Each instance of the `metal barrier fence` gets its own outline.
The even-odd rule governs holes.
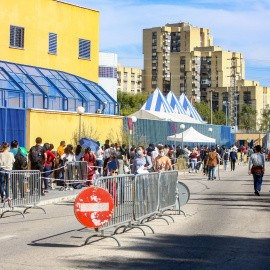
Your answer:
[[[101,232],[101,235],[96,234],[91,236],[86,239],[85,244],[87,244],[90,239],[96,237],[108,237],[112,238],[117,241],[118,245],[120,246],[119,242],[114,236],[110,235],[105,235],[104,230],[112,227],[116,227],[128,223],[132,227],[131,223],[133,219],[134,195],[135,194],[134,181],[135,175],[120,175],[116,176],[104,177],[100,178],[95,181],[95,186],[101,187],[109,192],[113,199],[114,203],[114,212],[113,216],[109,222],[104,226],[96,230]]]
[[[143,224],[143,220],[164,219],[169,223],[163,216],[167,216],[173,219],[170,215],[164,214],[164,211],[171,210],[175,210],[180,214],[181,212],[185,214],[182,210],[176,208],[176,201],[178,200],[178,205],[181,205],[179,199],[178,199],[182,195],[178,193],[177,184],[178,171],[166,171],[168,172],[155,173],[132,175],[122,175],[98,178],[95,182],[95,186],[101,187],[109,192],[114,200],[114,213],[112,219],[104,226],[95,230],[101,233],[87,237],[84,244],[87,245],[90,239],[96,237],[101,237],[105,238],[109,237],[115,240],[120,247],[119,241],[113,236],[122,227],[124,232],[128,229],[138,228],[146,235],[141,226],[145,226],[151,229],[152,233],[154,233],[154,231],[149,225]],[[114,233],[106,236],[104,230],[115,227]]]
[[[8,186],[9,192],[9,198],[11,199],[5,201],[3,208],[6,209],[1,215],[1,217],[8,212],[16,212],[21,214],[25,218],[25,214],[28,209],[33,208],[38,209],[42,209],[46,215],[46,210],[36,205],[40,202],[41,194],[41,186],[42,184],[40,171],[25,171],[19,170],[17,171],[10,171],[9,176]],[[15,210],[15,207],[25,207],[24,211]]]

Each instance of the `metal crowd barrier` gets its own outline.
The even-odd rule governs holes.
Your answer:
[[[180,200],[181,194],[178,193],[177,184],[178,171],[166,171],[168,172],[155,173],[132,175],[122,175],[100,178],[95,181],[95,185],[108,191],[112,196],[114,203],[114,213],[112,218],[106,225],[95,230],[101,233],[89,236],[85,241],[84,245],[88,244],[89,240],[94,237],[111,238],[115,240],[120,247],[120,244],[114,235],[119,229],[123,228],[123,232],[135,228],[139,229],[146,235],[141,226],[145,226],[151,229],[153,234],[155,232],[149,225],[143,224],[143,220],[163,219],[170,223],[162,216],[167,216],[173,219],[170,215],[164,214],[165,211],[170,210],[174,210],[180,214],[181,212],[185,214],[182,210],[178,209],[176,203],[180,206],[181,204]],[[104,231],[110,228],[115,228],[114,233],[106,236]]]
[[[36,170],[29,171],[21,170],[17,171],[10,171],[9,178],[9,196],[10,200],[4,202],[3,208],[6,209],[1,215],[1,217],[8,212],[16,212],[21,214],[25,218],[25,214],[28,209],[32,208],[39,209],[43,210],[46,215],[46,210],[36,205],[40,202],[41,194],[41,186],[42,184],[40,171]],[[25,207],[24,211],[15,210],[15,207]]]
[[[96,231],[101,231],[101,235],[97,234],[91,236],[86,239],[85,244],[86,245],[90,239],[95,237],[112,238],[120,245],[119,241],[115,237],[111,235],[105,235],[104,230],[114,227],[117,227],[114,233],[115,234],[120,227],[118,227],[122,225],[128,223],[129,228],[134,226],[131,223],[133,220],[134,194],[135,194],[134,183],[135,175],[120,175],[118,176],[102,177],[96,180],[94,185],[104,189],[108,191],[112,197],[114,202],[114,212],[113,216],[109,222],[104,226],[100,228],[96,229]],[[145,233],[142,228],[137,227],[142,230],[145,236]],[[126,228],[126,225],[123,227]]]
[[[63,180],[64,186],[59,190],[73,190],[72,185],[74,184],[81,183],[84,185],[86,185],[88,180],[88,165],[87,161],[77,161],[75,162],[68,162],[67,161],[66,166],[64,169]]]
[[[146,226],[145,224],[142,224],[145,219],[149,220],[153,218],[158,214],[159,194],[159,185],[160,173],[149,173],[147,174],[137,174],[135,178],[135,193],[134,216],[134,220],[139,224]],[[154,234],[154,230],[151,227],[147,225],[152,231]]]

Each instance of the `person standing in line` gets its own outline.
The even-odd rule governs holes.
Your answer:
[[[31,170],[38,170],[42,173],[44,170],[44,164],[46,163],[47,159],[47,155],[45,150],[43,146],[42,145],[42,138],[38,137],[36,139],[36,145],[32,147],[31,148],[29,152],[30,166]],[[35,188],[35,185],[39,190],[39,182],[37,182],[37,185],[34,184],[36,183],[32,183],[32,189],[30,189],[34,192],[33,188]],[[41,185],[41,196],[44,196],[45,194],[43,191],[42,183],[40,183]],[[36,181],[40,181],[37,179],[36,179]]]
[[[103,151],[101,147],[100,148],[100,143],[97,141],[96,143],[98,144],[99,148],[95,153],[96,159],[96,164],[98,168],[98,172],[100,176],[101,174],[101,170],[103,163],[102,157]]]
[[[116,157],[119,163],[118,174],[118,175],[125,174],[126,174],[124,167],[124,166],[128,166],[129,164],[126,152],[125,153],[124,149],[119,146],[118,146],[116,150]]]
[[[229,152],[229,149],[226,149],[226,153],[225,151],[222,158],[224,162],[224,166],[226,172],[228,167],[230,154]]]
[[[256,153],[252,154],[249,161],[249,172],[248,170],[249,175],[253,174],[254,186],[254,193],[258,196],[260,196],[261,187],[265,170],[265,157],[261,152],[262,149],[260,145],[257,145],[255,148]]]
[[[152,162],[150,157],[144,154],[144,150],[145,150],[143,146],[139,146],[137,149],[137,155],[135,156],[132,168],[132,174],[138,174],[138,170],[141,168],[143,168],[143,170],[152,170],[153,167]]]
[[[157,149],[158,145],[157,145],[156,149],[155,147],[154,149],[151,153],[151,156],[152,160],[151,160],[153,163],[156,158],[157,156],[158,158],[158,147]]]
[[[76,161],[81,161],[84,155],[83,151],[82,153],[82,149],[81,145],[77,145],[75,152],[75,157]]]
[[[216,168],[219,163],[219,157],[217,153],[216,154],[216,150],[213,146],[212,151],[213,152],[210,152],[207,158],[206,164],[208,167],[208,180],[211,180],[211,177],[213,182],[215,179],[215,174]]]
[[[233,147],[231,152],[230,153],[231,168],[231,171],[234,171],[235,170],[235,166],[237,159],[237,153],[234,147]]]
[[[1,201],[3,204],[4,200],[4,188],[6,185],[5,192],[6,201],[10,201],[9,194],[9,173],[12,169],[15,159],[13,153],[9,152],[10,151],[10,147],[9,143],[5,142],[3,142],[2,146],[3,152],[0,153],[0,185]]]
[[[63,154],[64,156],[64,150],[66,145],[65,141],[61,141],[60,144],[60,145],[57,149],[57,153],[59,160],[59,167],[63,167],[63,160],[61,158]],[[63,179],[64,175],[64,168],[61,168],[59,171],[59,179]]]
[[[47,155],[47,159],[45,163],[44,170],[45,173],[44,178],[44,193],[48,193],[48,178],[50,178],[51,171],[51,167],[52,163],[55,159],[55,155],[51,152],[51,148],[49,143],[45,143],[44,145],[44,149],[45,149]],[[54,189],[52,179],[50,179],[51,187],[51,189]]]
[[[196,173],[197,173],[197,167],[196,169],[198,158],[198,156],[195,149],[193,149],[192,152],[189,157],[191,161],[191,164],[192,172],[194,172],[194,168]],[[189,172],[190,174],[190,169]]]
[[[170,161],[169,157],[165,156],[165,152],[163,147],[160,147],[159,152],[159,154],[154,161],[154,168],[155,172],[166,171],[168,171],[168,169],[173,170],[173,168]]]
[[[95,169],[96,163],[96,159],[95,155],[91,153],[91,148],[88,147],[85,151],[85,153],[83,157],[83,161],[87,161],[88,165],[88,180],[87,185],[90,186],[92,184],[94,184],[95,178],[95,173],[96,167]]]

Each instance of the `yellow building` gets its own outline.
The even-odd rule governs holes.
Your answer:
[[[88,8],[81,7],[56,0],[0,0],[0,22],[1,26],[0,31],[0,60],[41,67],[59,70],[72,73],[98,83],[99,45],[99,12]]]
[[[79,128],[79,116],[77,113],[67,112],[62,112],[38,110],[28,109],[27,112],[26,139],[26,149],[30,149],[31,146],[35,145],[35,139],[38,137],[42,137],[44,143],[46,142],[54,144],[55,150],[59,145],[60,141],[65,140],[67,144],[75,144],[75,137],[78,141],[79,136],[78,132]],[[82,117],[82,136],[87,135],[93,139],[98,140],[104,143],[108,138],[112,142],[118,141],[118,138],[121,138],[123,127],[123,117],[119,116],[91,114],[84,114]]]
[[[142,92],[142,70],[140,69],[130,68],[126,67],[122,67],[120,63],[118,63],[117,66],[117,88],[119,91],[131,93],[135,94],[138,93]]]
[[[82,107],[86,110],[82,117],[82,126],[86,133],[94,139],[104,141],[122,132],[123,119],[119,115],[119,104],[98,84],[99,48],[99,12],[97,11],[55,0],[0,0],[0,21],[1,25],[0,32],[1,37],[0,42],[0,142],[18,140],[21,146],[29,147],[35,144],[35,137],[42,137],[44,142],[53,143],[56,148],[61,140],[74,144],[74,138],[79,129],[79,115],[76,111],[78,107]]]

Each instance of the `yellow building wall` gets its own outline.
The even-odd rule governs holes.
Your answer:
[[[100,12],[52,0],[1,0],[0,3],[0,60],[54,69],[69,72],[98,83],[99,41],[99,13]],[[10,32],[10,25],[25,27],[24,49],[9,48]],[[79,59],[79,38],[91,40],[91,60]],[[57,33],[57,55],[48,54],[49,40],[49,32]]]
[[[35,145],[35,141],[36,137],[41,137],[44,143],[46,142],[54,144],[55,150],[59,145],[60,141],[65,140],[67,144],[73,144],[74,133],[79,133],[79,115],[76,113],[53,111],[35,110],[29,109],[27,110],[26,137],[26,149],[30,149],[31,146]],[[120,135],[123,128],[123,117],[117,116],[90,114],[84,114],[82,117],[82,125],[87,129],[93,129],[93,133],[97,135],[100,142],[104,143],[106,139],[115,138]]]

